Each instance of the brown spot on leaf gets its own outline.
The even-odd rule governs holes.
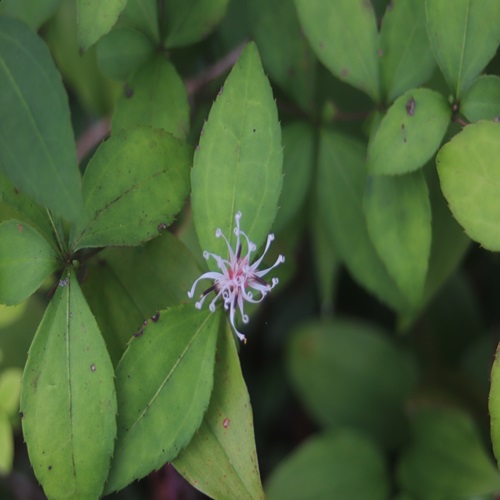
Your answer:
[[[134,93],[134,91],[133,89],[129,84],[125,84],[124,87],[124,95],[126,98],[130,98],[133,97]]]
[[[161,313],[157,312],[151,317],[151,319],[153,322],[157,322],[159,320],[160,314]]]
[[[159,233],[163,232],[163,231],[167,230],[167,226],[168,227],[166,223],[162,223],[158,224],[157,228]]]
[[[90,366],[91,371],[94,372],[96,371],[96,367],[94,363],[93,362]]]
[[[23,232],[24,231],[24,227],[20,224],[17,224],[17,227],[19,232]]]
[[[341,76],[345,78],[346,77],[348,76],[349,72],[350,71],[346,68],[343,68],[341,72]]]
[[[223,426],[226,430],[229,427],[230,423],[230,419],[226,417],[223,422]]]
[[[413,116],[415,112],[415,108],[416,104],[414,99],[412,96],[406,103],[405,107],[407,115],[409,116]]]

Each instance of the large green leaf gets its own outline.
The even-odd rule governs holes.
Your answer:
[[[370,239],[363,210],[363,198],[367,177],[364,167],[366,152],[364,145],[358,141],[337,133],[323,130],[320,137],[320,144],[317,186],[319,213],[325,222],[325,227],[340,256],[356,280],[390,306],[398,310],[409,309],[409,305],[388,273]]]
[[[479,242],[486,248],[492,250],[500,250],[500,199],[498,195],[498,186],[500,182],[500,123],[489,122],[483,121],[466,127],[441,149],[436,159],[442,190],[456,219],[460,223],[471,238]]]
[[[283,461],[273,473],[266,484],[266,491],[268,500],[302,500],[306,498],[313,499],[358,499],[385,500],[389,498],[390,484],[382,454],[367,437],[350,430],[341,430],[322,434],[308,440]]]
[[[364,0],[338,0],[334,1],[314,0],[294,0],[303,30],[318,58],[333,74],[342,80],[364,91],[377,102],[380,98],[379,75],[378,35],[375,14],[371,3]]]
[[[423,83],[429,79],[435,66],[435,62],[428,39],[425,18],[425,6],[423,0],[405,0],[391,3],[384,16],[380,33],[381,55],[380,61],[381,65],[381,76],[383,92],[389,102],[393,101],[397,97],[406,91]]]
[[[263,71],[255,43],[249,43],[234,66],[210,112],[208,120],[204,127],[195,156],[191,177],[192,183],[192,204],[194,221],[202,249],[222,255],[228,253],[223,238],[216,238],[215,232],[218,227],[232,241],[235,237],[233,232],[235,212],[242,211],[242,228],[258,247],[263,243],[276,215],[282,180],[282,158],[281,135],[276,106],[269,83]]]
[[[347,425],[362,429],[385,445],[392,447],[400,442],[406,428],[403,413],[404,402],[414,388],[416,380],[415,368],[410,359],[387,338],[385,333],[366,324],[343,320],[332,322],[312,323],[301,328],[292,336],[288,354],[288,362],[292,383],[300,398],[316,421],[324,426],[335,427]]]
[[[144,65],[134,75],[127,85],[124,93],[117,103],[112,122],[112,127],[114,131],[121,129],[128,129],[138,125],[148,125],[154,128],[161,128],[179,138],[185,138],[189,129],[189,107],[186,89],[174,66],[165,57],[160,55]]]
[[[37,290],[46,278],[52,274],[59,266],[58,256],[51,245],[32,227],[17,220],[10,220],[0,224],[0,303],[9,304],[17,304]]]
[[[109,0],[105,1],[97,0],[76,0],[77,12],[77,23],[79,44],[82,49],[86,50],[96,42],[104,35],[109,32],[117,20],[119,15],[126,6],[127,0]]]
[[[116,433],[116,399],[113,381],[114,375],[112,365],[98,327],[81,291],[74,272],[69,271],[60,283],[39,327],[30,349],[23,377],[21,397],[21,407],[24,438],[27,444],[30,460],[37,478],[49,498],[96,498],[100,496],[106,479]]]
[[[117,27],[101,38],[96,46],[96,52],[98,65],[102,72],[112,78],[119,80],[125,80],[132,74],[142,65],[155,54],[155,47],[152,41],[143,33],[137,30],[127,27]],[[131,91],[126,87],[125,91],[129,94]]]
[[[71,240],[73,249],[117,245],[136,245],[153,238],[170,223],[183,206],[189,187],[189,167],[191,160],[191,149],[187,144],[160,130],[141,127],[115,133],[104,143],[98,149],[87,166],[83,181],[85,216],[72,230]]]
[[[116,369],[116,383],[118,402],[118,434],[113,461],[106,489],[108,493],[122,488],[131,482],[162,466],[166,462],[174,459],[189,442],[201,423],[209,402],[212,386],[217,335],[221,314],[196,310],[192,304],[188,304],[161,311],[157,322],[150,322],[141,335],[133,339]]]
[[[500,491],[500,475],[484,447],[479,430],[469,416],[455,410],[429,409],[419,411],[414,417],[412,424],[412,443],[403,453],[399,463],[397,473],[400,485],[417,498],[444,498],[448,499],[476,497],[480,495]]]
[[[82,209],[80,186],[81,182],[76,160],[76,154],[67,98],[59,75],[45,44],[32,30],[17,20],[0,17],[0,106],[2,113],[0,124],[0,168],[19,189],[37,201],[60,215],[74,221],[80,214]]]
[[[209,35],[224,16],[229,0],[171,0],[164,4],[166,24],[166,28],[165,47],[170,48],[179,47],[195,43],[201,40]]]
[[[296,122],[282,127],[284,153],[283,168],[283,186],[279,202],[279,208],[273,228],[278,232],[286,227],[303,208],[309,191],[313,175],[315,140],[314,130],[304,122]]]
[[[308,43],[302,35],[294,3],[289,0],[275,0],[271,2],[267,0],[255,0],[248,2],[249,18],[252,34],[261,52],[264,66],[270,77],[274,81],[305,111],[311,113],[314,108],[314,95],[316,80],[315,75],[317,67],[317,61]]]
[[[376,175],[383,174],[402,174],[419,169],[432,157],[439,147],[449,125],[451,116],[451,110],[445,98],[436,91],[421,88],[410,90],[396,100],[383,118],[379,127],[370,141],[368,150],[367,167],[369,172]]]
[[[0,14],[3,15],[17,18],[36,30],[41,26],[52,16],[61,0],[36,0],[34,3],[33,0],[3,0],[0,4]]]
[[[458,99],[471,82],[483,69],[496,52],[500,41],[500,12],[498,0],[426,0],[425,4],[428,35],[437,62],[454,96]]]
[[[426,181],[422,172],[418,171],[413,173],[399,176],[375,176],[368,179],[364,200],[364,207],[368,230],[372,242],[389,273],[412,305],[416,308],[421,304],[425,284],[431,245],[431,209]]]
[[[469,121],[477,121],[482,119],[491,120],[500,120],[500,77],[493,75],[484,75],[477,78],[468,89],[465,93],[461,102],[460,110]]]
[[[202,424],[189,444],[173,462],[177,470],[194,486],[212,498],[233,498],[254,500],[264,497],[260,480],[253,430],[253,423],[250,400],[242,374],[233,334],[229,328],[223,327],[224,331],[219,335],[214,376],[214,387],[208,408]]]

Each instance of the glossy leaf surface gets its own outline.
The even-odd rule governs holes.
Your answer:
[[[59,266],[58,257],[53,248],[34,228],[17,220],[10,220],[0,224],[0,302],[6,304],[17,304],[37,290],[46,278],[52,274]]]
[[[209,402],[212,386],[217,335],[221,314],[195,310],[192,303],[160,312],[158,321],[149,323],[142,335],[134,338],[121,360],[116,371],[116,383],[118,403],[118,433],[112,465],[105,492],[115,491],[159,468],[165,463],[174,459],[189,442],[201,423]]]
[[[191,175],[193,216],[201,248],[220,255],[227,255],[227,247],[222,238],[215,238],[215,232],[218,227],[232,242],[235,238],[233,230],[235,224],[234,217],[237,211],[243,212],[241,226],[258,248],[264,241],[276,215],[282,183],[282,157],[281,135],[276,106],[269,83],[263,71],[256,45],[250,42],[243,51],[228,77],[217,99],[212,106],[208,120],[203,129],[199,145],[196,151]]]
[[[214,376],[214,387],[208,408],[202,424],[189,444],[173,462],[177,470],[196,488],[213,498],[263,499],[264,495],[261,484],[254,439],[252,414],[249,397],[243,377],[232,331],[224,325],[219,335]]]
[[[0,22],[0,78],[2,119],[0,123],[0,168],[17,188],[38,202],[71,221],[79,217],[82,207],[80,187],[81,182],[76,160],[76,154],[67,99],[60,76],[45,44],[32,30],[17,20],[1,17]]]
[[[500,11],[497,0],[425,0],[426,15],[429,40],[437,62],[455,98],[459,98],[472,81],[483,69],[496,52],[500,41]]]
[[[442,190],[456,219],[472,239],[481,243],[483,247],[492,250],[500,250],[500,220],[498,216],[500,209],[500,200],[498,196],[498,185],[500,181],[500,123],[489,122],[483,121],[466,127],[441,149],[436,159]]]
[[[162,131],[141,127],[113,134],[106,142],[102,143],[88,164],[83,181],[83,189],[85,209],[85,218],[72,230],[72,248],[95,247],[117,245],[136,245],[157,236],[162,229],[170,224],[183,205],[189,188],[189,170],[191,150],[185,143]]]
[[[364,198],[364,207],[368,230],[371,239],[380,257],[384,262],[389,273],[412,305],[416,308],[420,305],[424,290],[431,244],[432,231],[431,224],[431,209],[426,181],[422,171],[400,176],[375,176],[369,178]]]
[[[367,167],[369,172],[376,175],[384,175],[401,174],[414,171],[422,167],[433,155],[439,147],[449,125],[451,116],[450,106],[442,95],[432,90],[422,88],[408,91],[397,99],[382,119],[380,125],[371,140],[368,149]]]
[[[21,407],[24,438],[27,444],[31,463],[37,478],[49,498],[73,497],[96,498],[101,495],[108,470],[116,433],[116,401],[113,368],[96,322],[79,287],[75,274],[72,270],[65,275],[47,309],[31,346],[23,377],[21,397]]]
[[[335,76],[361,90],[365,92],[376,101],[380,99],[379,74],[378,35],[375,14],[371,3],[363,0],[337,0],[333,2],[327,2],[323,0],[295,0],[300,22],[304,32],[318,58]]]
[[[324,433],[308,440],[283,461],[273,473],[266,485],[267,499],[272,500],[288,499],[299,500],[306,498],[358,499],[367,498],[374,500],[384,500],[388,498],[390,488],[384,460],[379,450],[365,436],[349,430],[343,430]]]

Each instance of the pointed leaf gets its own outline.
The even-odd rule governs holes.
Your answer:
[[[358,433],[348,430],[337,432],[328,432],[309,439],[281,463],[271,476],[266,486],[267,499],[272,500],[286,499],[291,500],[301,500],[305,498],[356,499],[386,500],[389,496],[390,484],[383,456],[370,440]]]
[[[317,61],[307,41],[303,36],[293,1],[287,0],[275,0],[271,3],[267,0],[254,0],[247,3],[249,21],[253,37],[260,49],[264,66],[271,79],[275,82],[305,111],[311,113],[314,108],[315,101],[314,96],[316,81],[315,75],[317,68]]]
[[[364,199],[364,208],[370,238],[389,273],[412,305],[417,309],[421,302],[426,278],[431,244],[431,211],[427,186],[424,175],[421,171],[399,176],[385,176],[369,177]]]
[[[229,0],[171,0],[164,4],[166,24],[166,31],[165,46],[168,48],[180,47],[197,42],[207,37],[224,16]]]
[[[36,291],[47,277],[51,275],[59,266],[58,257],[53,248],[34,228],[17,220],[10,220],[0,224],[0,303],[13,305],[20,302]]]
[[[85,51],[96,42],[104,35],[109,32],[117,20],[119,15],[126,6],[127,0],[108,0],[104,2],[100,0],[76,0],[77,10],[77,16],[78,38],[80,47]]]
[[[425,6],[423,0],[405,0],[391,3],[384,16],[380,33],[381,55],[380,61],[381,65],[381,75],[383,91],[389,102],[408,90],[418,86],[429,79],[435,66],[435,60],[429,44],[426,27],[425,12]]]
[[[69,271],[60,283],[39,327],[31,346],[22,381],[21,406],[24,439],[27,443],[30,460],[37,478],[49,498],[73,497],[84,498],[96,498],[101,495],[108,469],[116,433],[116,399],[113,381],[113,368],[97,325],[80,289],[74,271]]]
[[[115,132],[121,129],[129,129],[138,125],[146,125],[156,128],[161,128],[179,138],[185,138],[189,129],[189,108],[187,92],[183,83],[174,66],[163,56],[157,56],[140,68],[127,85],[124,93],[117,103],[112,122],[112,127]]]
[[[0,122],[0,168],[21,191],[58,214],[72,220],[78,217],[82,209],[80,186],[81,182],[76,160],[76,154],[67,98],[60,76],[45,44],[32,30],[17,20],[1,17],[0,22],[0,104],[2,115]]]
[[[118,402],[118,434],[113,461],[106,489],[107,493],[117,490],[159,468],[166,462],[174,459],[189,442],[201,423],[209,401],[213,383],[213,374],[217,335],[221,314],[196,310],[191,303],[159,312],[161,317],[155,322],[151,320],[140,336],[134,338],[121,360],[116,371],[116,382]]]
[[[408,309],[409,305],[386,270],[370,239],[363,211],[362,201],[367,178],[364,166],[366,151],[362,143],[343,135],[323,130],[321,134],[319,156],[317,188],[320,215],[325,221],[328,234],[353,277],[365,287],[390,306],[398,310]]]
[[[361,90],[365,92],[376,101],[380,99],[379,78],[378,35],[375,14],[371,3],[364,0],[339,0],[327,2],[323,0],[294,0],[303,30],[318,58],[335,76]]]
[[[410,90],[396,100],[382,120],[379,127],[370,141],[368,152],[367,167],[369,172],[376,175],[382,174],[387,175],[407,173],[421,168],[433,155],[439,147],[450,122],[451,114],[451,109],[443,96],[437,92],[424,88]]]
[[[500,475],[483,444],[479,430],[469,416],[455,410],[435,409],[428,408],[419,412],[414,416],[412,424],[413,435],[410,447],[405,450],[399,462],[397,474],[400,485],[417,498],[467,498],[495,492],[500,489]]]
[[[126,25],[143,32],[150,38],[156,42],[159,42],[159,33],[158,10],[157,0],[127,0],[127,4],[120,17],[124,21]]]
[[[500,77],[493,75],[484,75],[477,78],[468,89],[464,95],[460,106],[460,110],[467,119],[471,121],[486,120],[500,120]]]
[[[83,184],[85,211],[85,217],[72,231],[72,246],[75,250],[80,248],[119,245],[137,245],[158,235],[160,230],[170,224],[183,205],[189,188],[189,171],[191,148],[185,143],[162,131],[142,127],[116,133],[101,145],[86,168]]]
[[[436,161],[443,193],[447,200],[454,216],[472,239],[479,242],[486,248],[490,250],[500,250],[500,199],[498,195],[498,186],[500,182],[500,123],[488,122],[479,122],[466,127],[449,142],[443,146],[437,156]]]
[[[496,52],[500,41],[500,11],[497,0],[426,0],[425,5],[429,40],[437,62],[455,98],[458,99],[471,82],[484,68]]]
[[[386,337],[386,333],[367,324],[344,320],[332,322],[314,323],[304,326],[294,333],[288,349],[288,364],[293,386],[306,408],[320,425],[332,427],[352,426],[362,429],[386,446],[393,447],[400,442],[407,427],[403,413],[403,403],[414,388],[417,380],[415,368],[409,357]]]
[[[243,377],[232,331],[228,327],[223,327],[223,332],[219,335],[214,376],[214,387],[207,412],[200,427],[189,444],[172,463],[176,469],[194,486],[212,498],[222,498],[255,499],[264,498],[260,479],[254,439],[251,405]]]
[[[255,43],[249,43],[234,66],[210,112],[208,120],[204,127],[195,156],[191,177],[193,216],[201,248],[222,255],[228,251],[222,238],[215,238],[215,229],[220,228],[227,237],[233,239],[234,217],[237,211],[241,211],[243,215],[242,227],[258,248],[264,241],[276,215],[282,180],[282,158],[281,135],[277,112],[270,85],[263,71]]]

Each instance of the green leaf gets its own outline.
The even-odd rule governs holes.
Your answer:
[[[195,156],[191,175],[193,216],[201,248],[223,256],[228,251],[222,238],[215,238],[215,232],[218,227],[231,241],[235,238],[233,230],[235,224],[234,217],[237,211],[242,211],[242,228],[258,248],[264,241],[276,215],[278,201],[282,184],[282,158],[281,135],[277,112],[270,85],[263,71],[255,43],[249,43],[234,66],[210,112],[208,120],[204,127]]]
[[[141,336],[134,338],[121,360],[116,371],[116,382],[118,401],[118,434],[113,461],[105,493],[118,490],[135,480],[162,466],[165,462],[173,460],[189,442],[201,423],[209,402],[213,381],[213,374],[217,335],[221,314],[195,310],[192,303],[162,311],[157,322],[150,322]]]
[[[266,493],[269,500],[281,499],[294,500],[301,500],[305,498],[358,499],[385,500],[389,497],[390,485],[383,457],[373,443],[362,435],[350,430],[329,432],[313,437],[303,444],[278,466],[266,484]]]
[[[461,102],[460,110],[467,119],[471,121],[478,121],[482,119],[491,120],[500,120],[500,77],[493,75],[483,75],[476,79],[465,93]]]
[[[253,423],[250,400],[243,377],[232,331],[224,326],[218,341],[214,378],[214,387],[207,412],[200,427],[189,444],[172,463],[176,469],[194,486],[212,498],[264,499],[264,495],[261,484],[254,439]]]
[[[425,5],[429,40],[437,62],[455,98],[460,98],[462,93],[496,53],[500,40],[500,11],[497,0],[426,0]]]
[[[288,365],[292,383],[302,402],[320,425],[338,428],[345,425],[362,429],[386,446],[393,447],[400,442],[406,430],[406,422],[403,415],[403,405],[416,383],[415,367],[408,356],[394,345],[381,330],[366,324],[344,320],[338,320],[334,322],[312,323],[299,329],[292,336],[288,351]]]
[[[109,32],[117,20],[119,15],[126,6],[127,0],[108,0],[104,2],[100,0],[76,0],[77,12],[77,29],[79,44],[82,49],[86,50],[96,42],[104,35]]]
[[[48,276],[52,274],[59,266],[58,257],[53,248],[37,231],[28,225],[16,220],[10,220],[0,224],[0,303],[12,305],[20,302],[36,291]]]
[[[423,0],[407,0],[403,1],[392,2],[384,15],[380,32],[381,56],[380,60],[382,85],[384,94],[389,102],[408,90],[418,86],[429,79],[435,66],[435,60],[429,44],[426,28],[425,15],[425,6]]]
[[[7,415],[9,417],[13,417],[19,408],[19,400],[21,385],[22,371],[18,368],[11,368],[5,370],[0,373],[0,413]]]
[[[431,244],[431,209],[426,181],[422,172],[418,171],[413,173],[399,176],[385,176],[369,177],[364,199],[364,207],[369,235],[380,257],[383,261],[389,273],[412,305],[416,308],[420,306],[424,290]]]
[[[160,128],[182,139],[186,137],[189,129],[189,103],[186,89],[174,66],[164,57],[164,56],[160,55],[142,66],[127,85],[124,93],[118,101],[112,120],[112,127],[114,131],[121,129],[127,129],[140,125],[148,125],[154,128]]]
[[[37,478],[49,498],[75,497],[82,498],[96,498],[101,495],[111,458],[116,431],[116,398],[113,383],[113,369],[97,324],[86,302],[78,284],[75,274],[72,270],[66,273],[48,307],[31,346],[22,381],[21,404],[23,431],[31,463]]]
[[[14,454],[14,442],[13,431],[8,416],[4,412],[0,410],[0,475],[7,475],[12,469]]]
[[[124,81],[143,64],[154,55],[154,44],[146,35],[141,32],[131,28],[125,27],[119,27],[112,30],[100,39],[96,46],[97,63],[102,72],[112,78]]]
[[[490,250],[500,250],[500,220],[498,216],[500,207],[500,200],[498,196],[498,185],[500,181],[500,124],[492,122],[479,122],[466,127],[441,149],[436,158],[436,162],[443,193],[447,200],[454,216],[472,239],[479,242],[484,247]]]
[[[3,0],[0,4],[0,14],[5,16],[17,18],[25,23],[35,30],[38,30],[54,13],[61,0],[38,0],[34,3],[33,0]]]
[[[439,147],[449,125],[451,116],[451,110],[445,98],[437,92],[432,90],[422,88],[410,90],[396,100],[383,118],[379,127],[370,141],[368,150],[367,167],[369,172],[375,175],[387,175],[407,173],[421,168],[433,155]]]
[[[371,3],[364,0],[337,0],[333,2],[326,2],[322,0],[295,0],[299,18],[303,30],[319,60],[337,77],[355,87],[365,92],[376,101],[380,99],[379,76],[378,34],[375,15]]]
[[[180,47],[192,44],[206,38],[214,29],[223,17],[229,0],[171,0],[164,4],[166,24],[165,48],[169,48]]]
[[[363,211],[363,198],[367,177],[364,168],[366,150],[363,144],[347,136],[333,132],[321,130],[317,184],[319,212],[325,223],[328,234],[338,251],[339,256],[345,263],[353,277],[369,290],[386,303],[397,310],[409,309],[409,305],[386,270],[370,239]]]
[[[159,28],[158,13],[157,0],[127,0],[127,4],[120,17],[121,20],[123,20],[125,25],[143,32],[153,41],[158,42],[159,40]]]
[[[193,257],[182,242],[169,232],[166,232],[159,237],[142,246],[131,248],[117,248],[109,249],[101,254],[145,318],[149,317],[158,311],[174,305],[178,305],[187,300],[187,292],[201,273],[200,269]]]
[[[0,122],[0,168],[21,191],[58,214],[72,220],[79,216],[82,208],[79,173],[67,99],[60,76],[44,43],[32,30],[17,20],[1,17],[0,22],[0,104],[3,116]]]
[[[454,410],[436,409],[422,410],[414,416],[412,424],[413,438],[411,446],[404,451],[399,463],[397,472],[399,483],[404,489],[418,498],[462,498],[494,492],[500,490],[500,475],[484,448],[479,431],[473,421],[465,414]]]
[[[56,244],[54,237],[53,229],[47,210],[39,205],[15,188],[6,176],[0,172],[0,203],[7,207],[10,213],[10,217],[5,218],[4,220],[14,218],[26,223],[37,229],[46,239],[54,245]]]
[[[173,221],[174,217],[182,208],[189,189],[189,167],[191,160],[191,150],[187,144],[160,130],[155,130],[140,127],[114,134],[99,147],[87,166],[83,181],[85,216],[73,229],[71,239],[73,249],[118,245],[137,245],[158,235],[161,230]]]
[[[270,77],[274,81],[305,111],[311,113],[314,108],[314,96],[316,80],[315,75],[317,67],[317,61],[309,45],[303,36],[298,20],[295,6],[291,0],[275,0],[271,3],[267,0],[254,0],[248,3],[248,15],[253,37],[260,49],[264,66]]]
[[[284,150],[283,169],[283,186],[280,197],[279,208],[273,227],[277,232],[284,229],[303,208],[310,188],[313,172],[314,160],[315,138],[314,130],[304,122],[295,122],[282,127],[282,138]]]

